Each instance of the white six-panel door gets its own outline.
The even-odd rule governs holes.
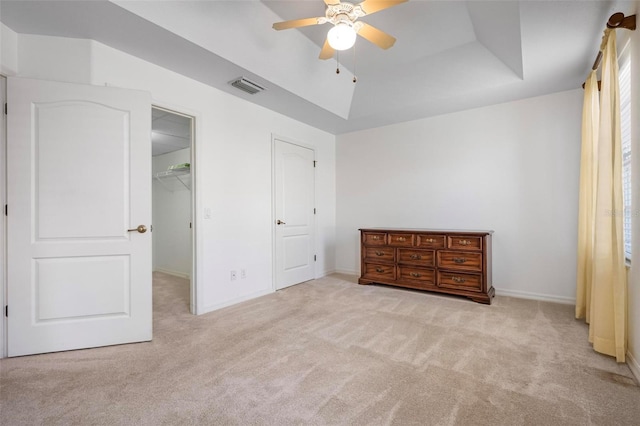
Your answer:
[[[145,92],[26,79],[8,78],[7,152],[8,174],[8,355],[13,356],[151,340],[152,335],[151,234],[128,230],[151,225],[151,153],[150,132],[151,110],[150,95]]]
[[[275,211],[276,289],[280,289],[315,278],[314,255],[314,199],[315,178],[314,173],[314,150],[276,139],[274,143],[275,191]]]

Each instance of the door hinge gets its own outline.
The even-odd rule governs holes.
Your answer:
[[[8,105],[6,102],[4,105],[4,111],[5,115],[8,115]]]
[[[317,261],[317,257],[318,256],[314,255],[314,261]]]
[[[192,222],[189,223],[189,228],[192,229]]]
[[[8,216],[8,204],[5,204],[5,210],[4,208],[5,212],[5,216]]]
[[[316,166],[317,161],[315,161],[314,159],[313,163],[314,169]]]
[[[5,305],[5,317],[8,317],[8,305]]]
[[[316,214],[316,208],[314,208],[313,211],[314,214]]]

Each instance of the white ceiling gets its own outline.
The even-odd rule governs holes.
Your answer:
[[[173,113],[157,108],[152,108],[152,156],[156,156],[191,147],[192,118]]]
[[[270,26],[277,21],[325,15],[323,0],[287,1],[43,1],[10,1],[0,0],[0,20],[16,32],[93,39],[319,128],[337,134],[572,89],[579,88],[594,60],[607,19],[614,12],[632,13],[636,5],[625,1],[445,1],[413,0],[363,18],[368,23],[396,37],[397,43],[389,50],[382,50],[359,37],[354,51],[343,52],[340,59],[342,72],[336,75],[336,60],[320,61],[318,55],[330,24],[282,31],[274,31]],[[227,83],[238,76],[244,76],[267,88],[265,92],[250,96]],[[354,71],[358,78],[357,84],[352,82]]]

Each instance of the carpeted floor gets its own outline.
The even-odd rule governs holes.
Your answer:
[[[627,366],[592,351],[587,341],[587,327],[574,319],[572,306],[496,296],[493,306],[479,305],[468,300],[379,286],[358,286],[354,278],[334,275],[289,288],[270,295],[198,317],[188,314],[188,282],[158,273],[154,281],[154,342],[0,360],[0,423],[4,425],[224,424],[259,425],[310,424],[401,425],[640,425],[640,390]]]

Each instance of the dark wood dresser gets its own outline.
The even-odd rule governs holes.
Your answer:
[[[464,296],[480,303],[490,304],[495,292],[492,283],[491,238],[493,231],[477,231],[410,229],[367,228],[361,230],[361,276],[358,284],[377,283]]]

